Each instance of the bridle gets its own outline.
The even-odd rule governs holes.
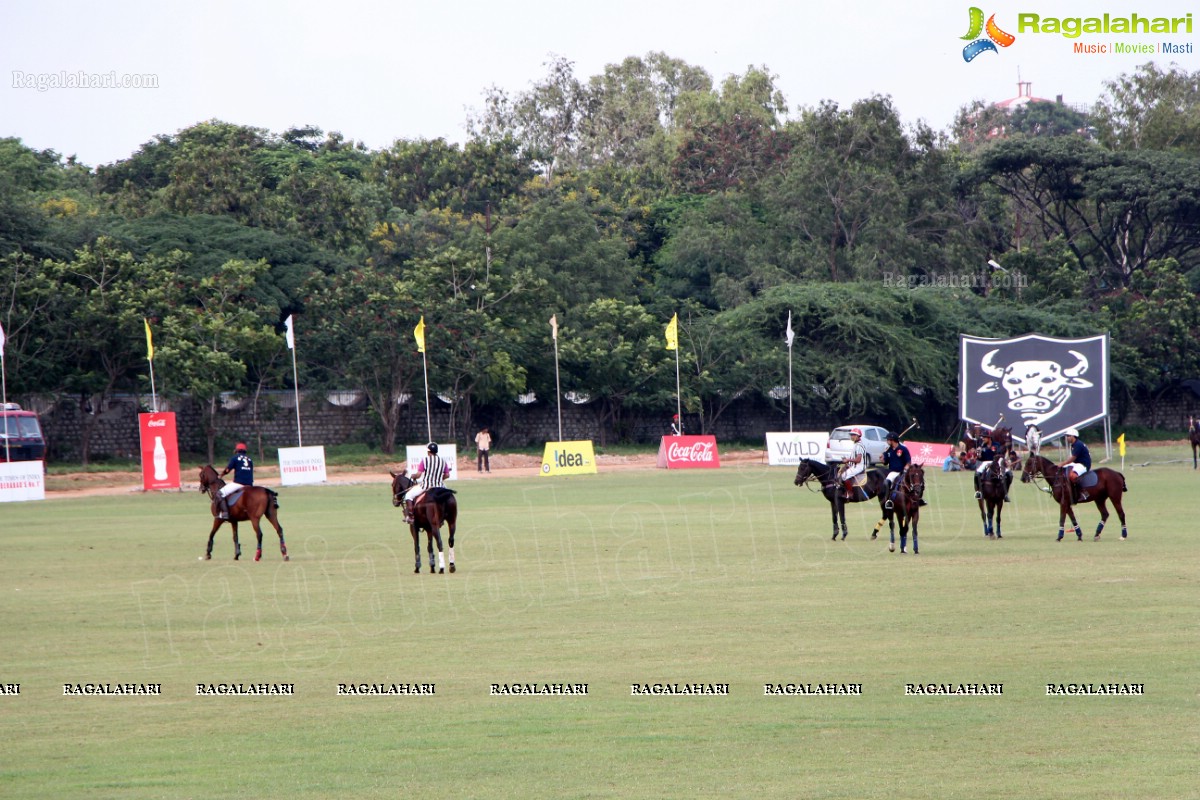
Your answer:
[[[901,488],[907,496],[913,496],[919,498],[923,495],[925,486],[923,477],[919,485],[913,482],[916,473],[911,464],[904,471],[901,483]]]

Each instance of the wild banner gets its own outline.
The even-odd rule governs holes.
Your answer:
[[[1108,414],[1108,338],[1106,334],[1080,339],[1062,339],[1033,334],[1009,339],[990,339],[961,336],[960,363],[960,417],[967,422],[991,427],[1003,415],[1003,425],[1011,427],[1015,440],[1025,443],[1028,426],[1037,425],[1043,440],[1053,439],[1072,427],[1081,427]]]

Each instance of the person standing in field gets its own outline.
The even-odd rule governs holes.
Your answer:
[[[485,426],[475,435],[475,441],[477,448],[477,471],[481,472],[485,470],[490,473],[490,450],[492,439],[489,428]]]

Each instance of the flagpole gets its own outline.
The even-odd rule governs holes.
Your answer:
[[[430,405],[429,394],[428,373],[427,368],[427,357],[423,349],[422,356],[425,391],[425,399],[427,422],[427,441],[433,441],[432,430]]]
[[[562,396],[561,391],[559,363],[559,356],[557,344],[557,327],[556,314],[551,317],[552,335],[555,360],[556,388],[557,416],[558,426],[558,441],[563,442],[561,400]]]
[[[793,379],[792,356],[792,348],[789,343],[788,350],[789,380],[788,387],[789,409],[789,433],[794,432],[793,421]]]
[[[794,432],[793,421],[793,362],[792,362],[794,338],[795,334],[792,328],[791,320],[792,316],[791,310],[789,310],[785,334],[786,342],[788,350],[788,375],[789,379],[788,386],[789,418],[789,433]]]
[[[0,395],[2,395],[0,408],[7,408],[6,365],[4,354],[3,327],[0,327]],[[6,462],[11,462],[11,445],[7,427],[8,423],[6,418],[4,422],[5,428],[5,458]]]
[[[298,447],[303,447],[301,429],[300,406],[298,387],[298,375],[296,351],[294,347],[291,348],[293,365],[293,371],[294,391],[296,415],[297,435]]]
[[[677,394],[677,416],[679,423],[679,434],[682,435],[684,431],[681,404],[680,372],[679,350],[677,346],[675,350],[676,360],[676,372]]]
[[[150,373],[152,388],[152,407],[155,413],[158,413],[155,383],[155,379],[153,367],[153,359],[149,360]]]

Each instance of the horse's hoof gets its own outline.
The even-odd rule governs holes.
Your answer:
[[[871,536],[871,539],[874,540],[877,538],[877,532],[873,532]]]
[[[837,541],[838,536],[836,532],[835,532],[832,537],[832,541]]]
[[[889,548],[889,552],[895,552],[895,546],[894,544],[890,544],[888,550]]]
[[[290,557],[286,554],[283,554],[282,560],[286,562],[286,561],[290,561]]]
[[[843,542],[846,539],[847,535],[846,533],[843,533],[841,538],[842,538]]]
[[[449,564],[449,570],[452,574],[456,572],[456,567],[454,563]]]
[[[420,568],[418,567],[414,569],[414,574],[419,574],[420,572]]]
[[[443,568],[439,568],[439,574],[443,574],[445,573],[445,569]]]
[[[257,562],[261,561],[261,552],[257,552],[254,559],[256,563]]]

